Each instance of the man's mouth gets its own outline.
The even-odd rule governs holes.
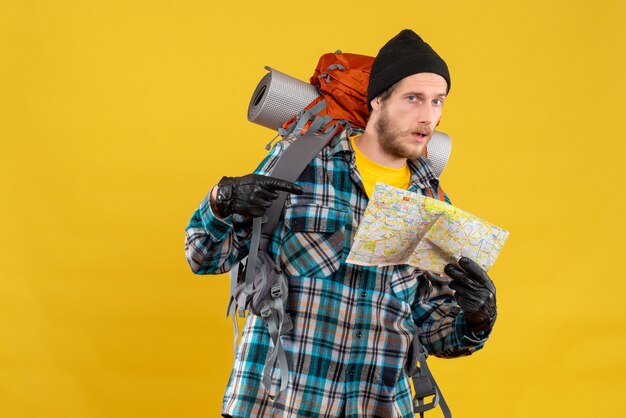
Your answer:
[[[430,132],[422,131],[415,131],[411,133],[413,137],[416,141],[421,143],[427,141],[430,136]]]

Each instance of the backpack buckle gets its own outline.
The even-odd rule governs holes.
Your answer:
[[[272,315],[272,310],[268,305],[264,305],[260,312],[261,317],[266,318],[267,318]]]
[[[274,298],[278,298],[282,296],[282,291],[281,287],[279,283],[276,283],[271,287],[270,292],[272,297]]]

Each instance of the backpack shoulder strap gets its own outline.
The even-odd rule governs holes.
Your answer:
[[[318,136],[311,129],[305,134],[295,139],[285,150],[278,160],[271,174],[274,177],[289,181],[295,181],[313,159],[336,134],[338,126],[334,126],[327,132]],[[265,221],[262,227],[262,235],[260,245],[260,250],[266,250],[269,236],[275,228],[282,212],[285,200],[287,196],[287,192],[280,192],[279,196],[265,213]]]

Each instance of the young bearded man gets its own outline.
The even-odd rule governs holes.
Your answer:
[[[438,277],[408,265],[372,267],[344,263],[376,181],[430,196],[442,196],[449,202],[422,153],[440,120],[444,103],[450,88],[450,76],[445,62],[415,32],[404,30],[382,47],[373,64],[368,89],[370,116],[364,131],[345,131],[332,140],[310,163],[294,184],[266,176],[293,139],[287,138],[277,144],[255,172],[242,177],[225,177],[212,190],[193,215],[187,229],[186,253],[192,269],[196,274],[217,274],[229,271],[236,262],[246,256],[250,244],[251,218],[262,215],[281,190],[289,193],[280,221],[271,238],[268,251],[288,280],[289,294],[286,308],[294,328],[280,338],[290,363],[288,386],[274,397],[269,396],[261,382],[266,358],[271,350],[270,336],[264,323],[258,316],[248,316],[224,399],[222,414],[226,417],[414,417],[411,392],[406,371],[409,350],[416,327],[421,342],[430,355],[449,358],[468,355],[483,347],[496,319],[495,288],[486,273],[471,260],[464,258],[445,267],[448,277]]]

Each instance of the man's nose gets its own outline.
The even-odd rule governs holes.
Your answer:
[[[426,124],[430,125],[433,121],[435,117],[435,110],[432,104],[425,104],[419,107],[417,111],[417,122],[420,124]]]

